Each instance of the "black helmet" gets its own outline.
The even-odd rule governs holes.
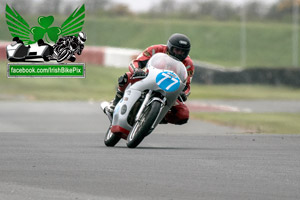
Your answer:
[[[181,61],[182,61],[188,56],[190,49],[191,46],[189,38],[186,35],[182,34],[176,33],[172,35],[171,35],[167,43],[168,51],[170,55],[175,57]]]

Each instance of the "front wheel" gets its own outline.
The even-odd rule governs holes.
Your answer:
[[[160,111],[161,103],[157,101],[153,101],[150,105],[145,108],[141,115],[139,120],[136,121],[133,127],[128,136],[127,141],[127,147],[132,148],[133,148],[137,147],[144,138],[146,136],[150,133],[151,129],[151,127],[156,119],[159,112]]]
[[[57,56],[57,62],[61,62],[68,58],[71,53],[71,51],[66,49],[64,49],[60,51]]]
[[[118,143],[121,138],[121,137],[111,132],[111,126],[110,126],[106,133],[104,140],[105,145],[109,147],[113,147]]]

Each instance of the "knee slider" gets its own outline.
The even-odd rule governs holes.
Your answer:
[[[176,125],[182,125],[188,122],[189,119],[187,118],[188,119],[184,119],[179,121],[174,124]]]

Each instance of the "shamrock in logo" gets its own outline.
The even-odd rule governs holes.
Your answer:
[[[59,37],[70,36],[77,36],[82,29],[84,23],[85,13],[85,8],[84,4],[76,9],[75,9],[71,15],[64,21],[60,27],[51,27],[54,21],[54,16],[41,16],[37,19],[40,26],[35,26],[31,28],[29,24],[24,19],[15,9],[10,7],[11,6],[6,5],[6,21],[10,32],[13,37],[19,37],[26,45],[34,43],[41,39],[45,39],[47,43],[51,42],[51,41],[55,43]]]
[[[48,43],[51,42],[47,39],[49,39],[53,42],[55,42],[57,41],[59,36],[61,33],[61,29],[58,27],[49,27],[53,24],[54,20],[54,17],[52,16],[44,17],[46,16],[41,16],[38,18],[38,22],[41,27],[37,27],[37,26],[34,27],[30,30],[33,35],[34,40],[36,41],[40,39],[45,37],[45,38]]]

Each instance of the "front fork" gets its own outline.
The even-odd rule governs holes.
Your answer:
[[[151,125],[151,130],[153,130],[160,121],[158,123],[158,120],[160,116],[162,111],[166,104],[166,100],[167,100],[165,96],[163,99],[156,97],[154,97],[151,102],[149,102],[150,105],[153,101],[157,101],[161,102],[161,105],[160,110],[152,126]]]
[[[146,95],[144,100],[136,116],[135,121],[139,121],[140,120],[140,116],[148,102],[151,96],[152,92],[152,90],[149,90],[149,91]]]
[[[135,121],[140,121],[140,117],[142,113],[146,106],[150,105],[153,101],[157,101],[161,102],[161,107],[159,112],[151,128],[152,131],[154,129],[161,112],[164,107],[164,106],[166,102],[166,98],[164,97],[163,99],[156,97],[152,98],[151,101],[149,101],[153,92],[154,91],[150,90],[149,91],[146,95],[144,100],[136,116]]]

